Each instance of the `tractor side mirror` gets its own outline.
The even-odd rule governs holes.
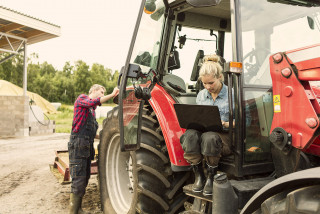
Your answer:
[[[180,62],[179,55],[178,51],[174,50],[174,51],[170,53],[168,61],[168,69],[170,70],[179,69],[180,67]]]
[[[128,78],[133,78],[137,79],[141,76],[143,75],[142,71],[139,65],[133,64],[129,64],[129,67],[127,75]]]
[[[133,78],[137,79],[142,76],[144,76],[141,69],[139,65],[133,64],[129,64],[129,67],[127,75],[128,78]],[[124,71],[125,67],[123,66],[120,71],[120,73],[118,78],[118,82],[117,84],[119,88],[120,85],[122,76],[123,76]]]
[[[313,18],[312,18],[309,16],[307,16],[308,26],[309,24],[310,29],[314,30],[315,29],[314,26],[314,22]]]
[[[135,63],[146,66],[150,67],[151,60],[151,56],[149,52],[145,51],[141,53],[138,54],[140,55],[137,55],[134,61],[134,63]]]

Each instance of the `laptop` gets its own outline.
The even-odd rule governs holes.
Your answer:
[[[219,114],[219,109],[217,106],[207,105],[182,104],[181,104],[174,104],[174,108],[181,128],[188,129],[194,129],[203,132],[211,131],[218,132],[223,131],[223,127],[221,121],[220,112]]]

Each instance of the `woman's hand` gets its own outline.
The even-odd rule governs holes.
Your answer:
[[[229,128],[229,122],[226,122],[222,120],[221,119],[222,125],[224,128]],[[235,121],[233,121],[233,128],[235,125]]]
[[[221,119],[222,125],[224,128],[229,128],[229,122],[226,122],[222,120]]]

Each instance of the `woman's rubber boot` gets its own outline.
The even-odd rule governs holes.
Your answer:
[[[217,166],[214,166],[214,167],[207,164],[207,178],[203,191],[203,195],[208,196],[212,195],[213,189],[213,178],[216,173],[216,170]]]
[[[193,185],[192,190],[195,192],[201,192],[203,190],[204,186],[205,177],[204,174],[202,164],[201,162],[195,165],[192,165],[193,171],[195,175],[195,181]]]

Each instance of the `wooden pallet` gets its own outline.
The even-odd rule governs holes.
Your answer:
[[[69,166],[69,155],[68,150],[58,150],[60,151],[55,151],[56,156],[55,159],[53,166],[53,168],[56,168],[63,177],[63,182],[66,182],[71,181]],[[98,168],[96,160],[93,160],[91,163],[91,175],[99,173],[98,172]]]

